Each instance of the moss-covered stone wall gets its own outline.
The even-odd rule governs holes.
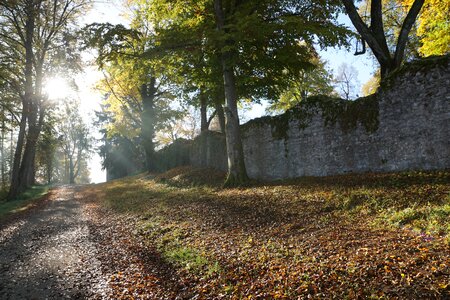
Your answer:
[[[416,62],[402,68],[384,81],[377,94],[352,101],[326,97],[311,97],[300,106],[278,116],[258,118],[242,125],[242,133],[247,171],[251,177],[265,179],[279,179],[303,176],[321,176],[348,173],[397,171],[415,169],[443,169],[450,168],[450,78],[449,55]],[[226,152],[224,148],[225,143],[223,135],[214,134],[195,140],[191,154],[191,164],[199,166],[209,166],[226,171]]]

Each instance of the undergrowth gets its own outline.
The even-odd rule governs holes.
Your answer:
[[[13,213],[26,210],[30,207],[35,200],[39,199],[48,193],[49,187],[45,185],[38,185],[30,188],[23,193],[19,195],[16,199],[8,201],[6,199],[7,193],[3,193],[3,197],[0,200],[0,217]]]

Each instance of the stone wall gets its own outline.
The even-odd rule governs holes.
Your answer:
[[[156,161],[155,165],[158,171],[163,172],[176,167],[190,164],[190,158],[191,150],[193,146],[193,141],[183,139],[179,139],[155,153]]]
[[[191,165],[199,167],[212,167],[218,170],[226,171],[228,163],[227,162],[226,143],[224,135],[218,132],[211,131],[207,131],[198,136],[194,141],[191,149],[190,160]]]
[[[322,176],[349,173],[444,169],[450,168],[450,74],[449,61],[448,57],[417,63],[402,70],[384,82],[376,95],[351,102],[329,98],[313,99],[302,106],[277,117],[265,117],[253,120],[242,126],[242,133],[246,167],[250,177],[270,180],[306,176]],[[195,166],[208,166],[226,171],[226,154],[224,137],[219,134],[207,134],[196,139],[191,152],[191,164]]]

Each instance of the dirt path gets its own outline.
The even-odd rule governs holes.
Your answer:
[[[64,186],[54,191],[45,205],[28,216],[24,215],[0,227],[0,299],[54,299],[105,298],[108,293],[107,277],[102,274],[102,268],[97,253],[97,248],[89,232],[89,219],[83,211],[82,205],[75,197],[75,187]]]

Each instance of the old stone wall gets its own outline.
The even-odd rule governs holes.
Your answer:
[[[155,164],[158,171],[163,172],[176,167],[190,164],[190,158],[191,150],[193,146],[193,141],[189,140],[182,139],[178,139],[171,144],[156,152],[155,156],[156,160]]]
[[[242,133],[246,167],[250,177],[270,180],[306,176],[321,176],[350,173],[400,171],[421,169],[426,170],[450,168],[450,71],[448,56],[437,60],[430,60],[407,67],[385,81],[376,95],[351,102],[335,99],[316,99],[281,116],[255,119],[242,126]],[[195,166],[209,166],[226,171],[226,154],[224,137],[219,134],[208,134],[195,140],[191,153],[191,164]]]
[[[198,136],[194,141],[191,150],[190,157],[190,161],[191,165],[198,167],[212,167],[218,170],[226,171],[228,163],[227,162],[226,143],[224,135],[220,133],[212,131],[207,131]]]

